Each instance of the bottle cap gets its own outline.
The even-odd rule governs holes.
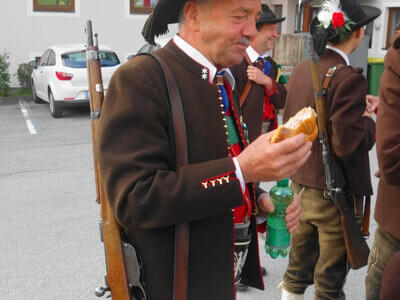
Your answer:
[[[277,185],[280,187],[288,187],[289,185],[289,179],[287,178],[285,178],[279,181],[277,181]]]

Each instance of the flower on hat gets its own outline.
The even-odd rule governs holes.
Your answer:
[[[352,31],[351,26],[355,24],[355,22],[348,18],[345,13],[341,9],[340,0],[325,0],[322,4],[319,12],[317,17],[321,28],[328,29],[330,25],[340,36],[341,41],[345,41]]]
[[[334,29],[340,28],[340,27],[344,26],[345,22],[345,20],[343,14],[340,12],[334,12],[332,15],[332,24]]]

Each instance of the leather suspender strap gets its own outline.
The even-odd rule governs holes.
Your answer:
[[[325,76],[325,79],[322,86],[324,92],[326,93],[328,91],[330,84],[330,82],[334,74],[337,69],[337,67],[335,66],[330,68],[329,68]]]
[[[253,82],[254,81],[249,80],[248,81],[240,97],[239,103],[241,108],[252,86]],[[245,58],[249,65],[252,65],[252,63],[249,58],[246,52],[245,54]]]
[[[169,98],[174,129],[176,149],[176,162],[177,168],[188,163],[187,142],[186,128],[183,108],[179,90],[173,75],[167,64],[163,62],[162,58],[149,53],[141,53],[141,55],[147,55],[153,58],[159,65],[164,75]],[[189,240],[189,223],[181,223],[175,225],[175,259],[174,282],[173,300],[187,300],[188,272]]]

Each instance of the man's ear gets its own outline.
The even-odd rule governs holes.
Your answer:
[[[358,38],[360,38],[362,33],[361,34],[361,30],[364,30],[361,28],[357,29],[355,32],[355,36]]]
[[[183,9],[184,21],[185,24],[190,27],[193,32],[198,31],[199,25],[199,20],[200,8],[197,2],[195,1],[187,1],[185,4]]]

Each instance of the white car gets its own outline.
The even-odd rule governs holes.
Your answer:
[[[31,76],[32,84],[32,92],[35,103],[40,103],[42,100],[49,103],[51,115],[55,118],[61,117],[64,106],[65,107],[89,105],[88,84],[86,62],[86,49],[84,44],[74,44],[72,45],[62,45],[49,47],[42,55],[38,64],[34,69]],[[106,46],[99,46],[104,92],[107,88],[111,77],[113,73],[120,65],[120,61],[116,53]]]

